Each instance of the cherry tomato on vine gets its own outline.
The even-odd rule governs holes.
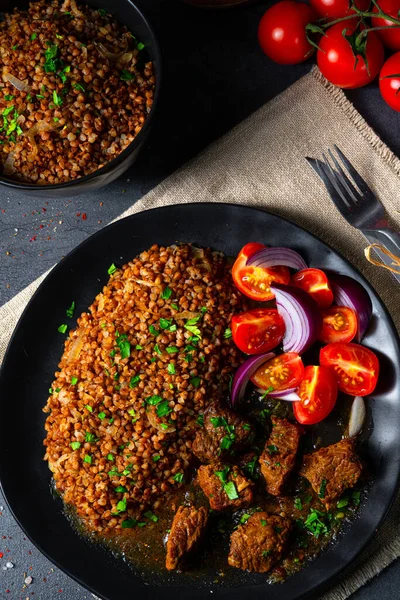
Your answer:
[[[379,29],[376,33],[386,47],[396,50],[400,50],[400,28],[395,26],[393,22],[385,18],[372,17],[372,27],[385,27],[385,29]],[[400,7],[400,0],[378,0],[378,4],[381,11],[392,17],[398,18]],[[378,7],[375,4],[371,12],[378,13]]]
[[[396,111],[400,111],[400,52],[397,52],[388,59],[384,64],[381,70],[379,78],[379,85],[381,94],[388,105]]]
[[[232,275],[234,283],[241,292],[248,297],[260,301],[267,301],[274,298],[274,294],[269,287],[273,281],[285,284],[289,283],[290,277],[290,273],[288,268],[284,266],[271,267],[267,269],[262,267],[246,266],[247,259],[254,254],[265,247],[262,243],[249,243],[244,246],[240,252],[232,268]]]
[[[307,4],[291,0],[284,0],[274,5],[267,10],[260,21],[258,32],[258,37],[261,48],[268,57],[279,64],[297,64],[307,59],[314,49],[307,39],[306,30],[306,25],[316,20],[317,16],[313,9]]]
[[[343,30],[346,29],[346,35],[350,36],[356,32],[356,25],[346,21],[345,29],[342,23],[338,23],[326,30],[326,34],[320,38],[317,54],[317,62],[321,72],[331,83],[343,88],[358,88],[367,85],[377,76],[384,61],[384,47],[374,31],[368,32],[365,48],[366,61],[362,56],[360,49],[354,50],[349,40],[343,34]]]
[[[351,4],[352,4],[350,0],[310,0],[310,3],[317,13],[319,17],[336,18],[341,18],[351,14],[355,14],[355,11],[350,8]],[[356,0],[355,4],[360,10],[367,11],[370,5],[370,0]]]
[[[356,396],[364,396],[372,393],[376,386],[379,374],[379,361],[375,354],[367,348],[361,345],[353,343],[331,343],[321,349],[320,354],[320,364],[331,369],[335,374],[339,389],[345,393]]]
[[[297,391],[301,401],[293,402],[293,408],[294,414],[298,422],[302,424],[315,424],[327,417],[334,407],[337,398],[338,388],[334,373],[328,368],[321,366],[307,366],[304,371],[304,376]]]
[[[238,314],[233,316],[231,322],[232,337],[239,349],[248,354],[261,354],[267,352],[278,345],[282,341],[285,331],[285,325],[283,319],[275,308],[259,308]]]

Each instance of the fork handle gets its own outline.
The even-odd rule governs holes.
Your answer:
[[[366,236],[371,243],[377,243],[382,245],[390,252],[399,258],[400,263],[400,234],[390,228],[383,228],[381,229],[372,231],[364,232]],[[384,253],[376,249],[379,257],[385,265],[393,267],[393,260]],[[392,276],[400,283],[400,273],[395,273],[391,272]]]

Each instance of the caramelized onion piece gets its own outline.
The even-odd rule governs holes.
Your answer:
[[[16,77],[10,73],[6,73],[3,75],[3,79],[10,83],[17,89],[20,91],[27,92],[31,92],[32,88],[27,84]]]
[[[176,431],[176,427],[170,424],[166,423],[162,421],[157,417],[156,410],[157,406],[151,406],[147,412],[147,417],[151,425],[159,431],[166,434],[171,433]],[[165,429],[165,424],[167,426]]]
[[[35,159],[38,153],[38,146],[35,140],[35,136],[45,131],[54,131],[61,126],[60,125],[56,126],[56,124],[49,123],[43,120],[40,120],[27,131],[23,134],[29,139],[29,141],[32,147],[32,151],[29,158],[32,162]]]
[[[128,47],[127,45],[120,53],[115,53],[111,52],[100,42],[94,42],[99,51],[102,56],[106,58],[112,62],[119,62],[124,56],[127,53]]]
[[[8,155],[3,167],[3,173],[5,176],[9,176],[13,175],[16,171],[14,164],[15,160],[15,149],[8,154]]]
[[[84,333],[82,333],[76,337],[72,344],[66,357],[67,362],[70,362],[78,359],[79,357],[84,344]]]

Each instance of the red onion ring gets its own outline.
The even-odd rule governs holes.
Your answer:
[[[247,259],[246,266],[251,266],[265,268],[277,266],[286,266],[296,270],[304,269],[308,267],[303,258],[295,251],[291,249],[282,247],[269,247],[260,250],[252,255]]]
[[[244,395],[246,387],[250,378],[258,368],[261,365],[268,360],[275,357],[275,353],[271,352],[265,354],[254,356],[246,360],[237,370],[232,383],[231,398],[232,408],[241,401]]]
[[[317,303],[308,293],[301,289],[293,286],[284,285],[273,282],[270,287],[274,292],[278,311],[284,320],[286,329],[285,335],[283,339],[283,346],[284,352],[295,352],[299,354],[305,351],[318,339],[322,326],[322,318]]]
[[[360,343],[368,328],[372,314],[372,302],[366,290],[359,282],[348,276],[336,274],[328,274],[334,296],[334,304],[340,306],[346,306],[352,308],[355,312],[357,316],[358,326],[356,339]]]
[[[297,388],[292,388],[282,391],[274,391],[267,394],[268,397],[278,400],[288,401],[293,402],[301,400],[299,396],[296,392]],[[257,392],[258,392],[262,395],[266,391],[260,388],[256,388]]]

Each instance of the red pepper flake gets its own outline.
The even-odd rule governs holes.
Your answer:
[[[4,555],[1,551],[0,554],[0,559],[3,558]]]
[[[8,589],[6,589],[6,593],[10,593],[10,590]]]
[[[64,590],[60,589],[58,591],[59,593],[63,593],[61,592]]]
[[[31,242],[36,240],[37,236],[35,235],[36,236],[32,236],[32,237],[29,241]]]
[[[99,205],[101,207],[105,204],[102,202],[100,202]]]
[[[47,209],[43,207],[42,206],[42,210],[43,212],[47,212]]]
[[[43,227],[43,224],[40,224],[39,228],[42,229],[43,229],[44,225]]]
[[[75,216],[80,217],[81,216],[81,212],[79,212],[75,214],[77,215]]]
[[[87,217],[86,213],[82,213],[82,220],[86,220],[87,218]]]
[[[47,582],[47,578],[45,576],[43,579],[43,582]]]
[[[28,552],[29,555],[32,555],[32,551],[30,549]]]

